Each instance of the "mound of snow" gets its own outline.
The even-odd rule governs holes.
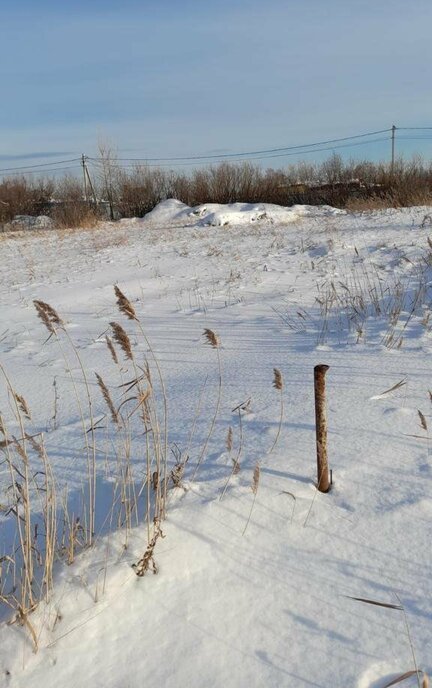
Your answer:
[[[160,202],[153,210],[146,214],[143,220],[145,223],[161,225],[182,224],[189,224],[188,219],[192,211],[192,208],[176,199],[167,199],[167,200]]]
[[[315,206],[297,205],[289,207],[263,203],[257,204],[241,203],[225,204],[209,204],[198,206],[191,213],[199,218],[198,226],[207,226],[244,225],[256,223],[284,224],[293,222],[302,217],[314,215],[319,216],[346,212],[327,206]]]
[[[273,204],[261,203],[256,204],[250,203],[217,204],[213,203],[204,204],[191,208],[185,204],[175,199],[169,199],[160,203],[149,213],[143,218],[143,222],[158,225],[208,226],[234,226],[258,223],[282,224],[294,222],[302,217],[344,214],[345,211],[326,206],[295,205],[291,207],[286,207]]]
[[[210,226],[243,225],[252,224],[258,222],[264,222],[273,223],[276,219],[280,222],[292,221],[298,219],[297,215],[294,216],[289,210],[276,205],[266,204],[233,203],[224,205],[220,204],[207,204],[196,207],[193,211],[193,215],[199,218],[197,222],[198,226]],[[275,218],[279,213],[280,217]]]
[[[41,229],[52,228],[54,224],[51,218],[45,215],[35,216],[22,215],[18,215],[6,225],[6,229]]]

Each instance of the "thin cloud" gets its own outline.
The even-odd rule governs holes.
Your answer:
[[[0,155],[0,161],[9,161],[28,160],[46,158],[50,158],[62,156],[76,155],[75,151],[45,151],[43,152],[37,152],[17,154],[4,154]]]

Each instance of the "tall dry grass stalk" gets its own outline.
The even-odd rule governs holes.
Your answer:
[[[422,310],[422,305],[428,301],[429,281],[428,277],[431,260],[430,246],[413,262],[406,256],[401,257],[410,264],[410,270],[407,277],[397,277],[393,272],[384,277],[381,269],[366,255],[361,255],[356,247],[352,265],[343,279],[335,280],[331,279],[317,285],[318,289],[316,300],[320,310],[320,322],[317,340],[319,344],[325,344],[331,334],[337,336],[340,343],[344,337],[351,338],[357,343],[366,341],[368,323],[372,317],[383,320],[386,331],[381,337],[381,342],[387,349],[401,349],[408,329],[415,318],[421,318],[422,327],[429,327],[430,312]],[[286,320],[286,316],[279,314],[282,318]]]
[[[11,514],[15,520],[16,539],[10,554],[5,557],[8,564],[5,572],[0,564],[0,600],[14,612],[14,616],[10,623],[18,623],[27,629],[33,642],[34,652],[38,649],[37,635],[28,617],[44,596],[47,600],[53,585],[53,569],[57,539],[56,490],[51,467],[46,454],[43,434],[31,434],[26,431],[25,422],[30,422],[31,416],[29,407],[22,396],[15,391],[4,367],[0,365],[0,369],[11,397],[14,401],[14,419],[19,428],[19,438],[9,432],[4,418],[0,415],[1,434],[5,438],[1,446],[10,478],[9,493],[11,501],[5,515]],[[32,454],[37,458],[39,464],[33,467]]]
[[[107,346],[107,347],[110,352],[113,362],[117,365],[119,364],[118,357],[111,339],[107,334],[105,338]]]
[[[138,321],[135,310],[130,301],[123,293],[117,285],[114,285],[114,289],[115,295],[117,299],[117,305],[121,313],[122,313],[129,319],[133,320]]]
[[[219,336],[212,330],[208,328],[205,328],[203,334],[207,344],[217,351],[218,373],[218,387],[216,404],[214,413],[210,425],[208,433],[199,456],[191,479],[194,480],[200,467],[206,452],[208,444],[213,433],[220,407],[222,392],[222,370],[220,352],[220,347],[221,345]]]
[[[245,534],[250,521],[255,503],[256,498],[259,486],[260,478],[260,467],[258,462],[254,469],[252,483],[251,487],[253,495],[253,499],[251,507],[246,524],[242,533],[243,537]]]
[[[208,376],[206,374],[199,396],[193,420],[188,437],[186,448],[186,455],[189,456],[191,446],[195,433],[197,422],[201,413],[203,406],[204,393],[207,387]]]
[[[150,568],[154,574],[158,574],[158,567],[154,557],[154,552],[156,544],[159,538],[164,538],[164,536],[160,526],[160,522],[155,517],[153,535],[141,559],[132,566],[135,572],[138,577],[143,577]]]
[[[156,460],[156,469],[160,477],[159,486],[162,486],[162,493],[158,489],[156,498],[157,504],[157,518],[164,519],[166,506],[168,477],[168,469],[167,465],[168,459],[168,407],[167,398],[164,380],[158,359],[132,304],[116,284],[114,289],[118,307],[121,313],[131,320],[136,322],[141,335],[149,350],[155,367],[157,372],[163,404],[163,439],[162,441],[160,427],[156,405],[153,405],[153,414],[154,418],[153,433],[157,432],[158,440],[155,444]]]
[[[6,420],[0,414],[0,450],[4,455],[10,478],[10,507],[8,515],[15,519],[16,540],[11,551],[0,559],[0,602],[15,611],[15,620],[27,628],[37,649],[37,636],[28,617],[43,596],[47,597],[53,585],[53,567],[56,557],[72,563],[79,549],[96,544],[95,515],[98,502],[96,491],[96,451],[103,455],[100,445],[96,448],[95,428],[100,428],[100,420],[95,423],[88,376],[76,347],[70,337],[65,322],[53,307],[40,300],[34,300],[37,315],[60,350],[72,384],[79,413],[87,461],[87,490],[83,489],[77,514],[70,507],[67,489],[59,499],[59,487],[55,482],[43,435],[26,431],[26,424],[31,423],[32,414],[26,398],[14,389],[4,368],[0,368],[10,399],[15,423],[19,429],[15,434],[8,431]],[[131,527],[142,522],[147,526],[147,549],[136,568],[137,575],[142,575],[150,567],[155,573],[154,549],[159,538],[163,537],[160,525],[165,514],[168,487],[180,487],[188,457],[179,453],[172,471],[168,472],[166,450],[168,440],[165,386],[160,379],[161,396],[157,397],[151,367],[146,359],[139,365],[129,335],[119,323],[112,322],[113,339],[106,337],[107,347],[121,378],[121,398],[117,400],[102,376],[96,372],[96,382],[108,411],[106,433],[115,461],[113,466],[106,452],[105,469],[113,484],[112,503],[101,525],[100,534],[107,528],[121,529],[125,534],[125,548]],[[140,444],[145,466],[136,461],[134,455],[132,422],[141,422],[143,440]],[[117,287],[116,296],[121,313],[140,325],[135,309]],[[69,360],[72,351],[77,359],[85,391],[79,391]],[[122,351],[133,372],[131,379],[124,380],[127,369],[119,363],[116,348]],[[59,398],[55,389],[55,419],[50,430],[56,430]],[[163,399],[164,428],[161,432],[158,406]],[[143,335],[161,379],[161,371],[147,338]]]
[[[18,401],[21,397],[14,389],[4,367],[0,363],[0,370],[5,380],[8,391],[14,403],[15,413],[15,419],[19,426],[20,435],[18,439],[12,436],[9,440],[6,434],[6,460],[11,480],[11,486],[13,497],[13,504],[11,511],[15,517],[20,546],[22,561],[20,599],[17,603],[25,615],[35,607],[35,600],[33,590],[34,564],[34,551],[32,547],[31,519],[32,515],[31,509],[30,488],[31,474],[27,446],[27,439],[24,425],[23,412]],[[5,425],[3,418],[1,424],[3,429]]]
[[[402,612],[404,619],[408,640],[415,669],[407,672],[390,681],[383,686],[383,688],[389,688],[404,681],[408,678],[415,676],[416,678],[418,688],[427,688],[429,684],[428,677],[425,672],[418,668],[418,666],[410,628],[405,608],[397,592],[393,589],[393,593],[397,599],[398,603],[396,604],[374,600],[369,598],[346,596],[348,598],[358,602],[374,606],[379,608],[390,609]],[[421,682],[421,676],[423,677],[422,682]]]
[[[229,454],[230,456],[233,446],[233,431],[231,426],[229,426],[227,434],[226,443],[226,447]]]
[[[280,411],[278,427],[277,432],[272,445],[268,452],[269,455],[275,448],[280,436],[282,427],[284,411],[283,391],[284,387],[282,374],[279,369],[275,368],[273,370],[273,386],[276,390],[280,392]]]
[[[118,411],[115,407],[109,391],[101,376],[97,372],[95,374],[99,388],[101,389],[102,395],[111,414],[111,418],[115,425],[120,426],[120,416]]]
[[[82,360],[74,343],[70,336],[65,323],[54,308],[47,303],[40,300],[34,300],[33,302],[39,317],[47,329],[50,335],[55,337],[59,347],[71,380],[79,412],[87,456],[87,472],[89,521],[87,535],[87,543],[90,547],[93,540],[95,529],[96,487],[96,450],[95,427],[93,409],[93,402],[88,379]],[[60,336],[60,331],[64,335],[76,359],[82,375],[86,394],[86,398],[89,415],[90,427],[86,428],[86,424],[83,406],[67,355]],[[91,441],[87,440],[90,433]]]
[[[110,324],[113,334],[113,339],[121,349],[125,355],[126,359],[133,361],[132,346],[129,337],[121,325],[114,321],[113,320]]]
[[[240,459],[243,447],[243,434],[242,411],[244,410],[242,405],[240,405],[235,409],[238,413],[239,423],[239,444],[235,458],[231,457],[232,462],[232,466],[231,471],[221,492],[219,499],[222,500],[227,490],[232,477],[240,472]],[[227,438],[227,448],[229,448],[229,452],[231,455],[232,445],[232,429],[230,426]]]

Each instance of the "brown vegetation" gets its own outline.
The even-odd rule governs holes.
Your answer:
[[[35,180],[24,177],[5,178],[0,184],[0,225],[8,223],[17,215],[48,215],[53,219],[55,226],[63,228],[92,226],[101,218],[142,217],[165,198],[176,198],[190,206],[206,203],[263,202],[289,206],[295,204],[328,205],[357,211],[428,204],[432,202],[432,165],[417,158],[407,161],[402,159],[396,160],[392,170],[390,163],[374,163],[366,161],[345,161],[336,154],[320,164],[300,162],[281,170],[265,169],[250,163],[223,163],[194,170],[189,174],[139,165],[129,171],[121,167],[111,154],[106,154],[94,175],[95,194],[99,200],[98,208],[93,201],[84,199],[81,180],[68,176],[58,180],[48,179]]]

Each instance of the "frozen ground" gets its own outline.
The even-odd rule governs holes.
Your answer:
[[[80,494],[86,466],[80,425],[65,362],[34,311],[32,299],[47,301],[63,316],[88,373],[99,372],[115,392],[117,380],[104,340],[110,320],[120,320],[141,352],[146,348],[134,326],[117,312],[112,285],[118,284],[133,302],[162,368],[169,405],[169,441],[190,454],[182,487],[170,491],[168,514],[155,553],[160,573],[137,579],[131,567],[146,547],[144,527],[134,528],[126,550],[122,534],[101,532],[93,549],[80,553],[71,566],[57,563],[53,596],[30,616],[40,647],[36,655],[27,629],[16,624],[0,626],[0,683],[8,688],[63,688],[205,687],[256,687],[379,688],[417,666],[432,672],[432,461],[428,428],[422,427],[419,409],[430,426],[431,352],[431,227],[428,207],[350,215],[330,208],[208,205],[193,210],[169,200],[144,219],[105,225],[95,230],[58,233],[50,230],[0,236],[0,362],[31,409],[34,432],[43,432],[58,485],[67,485],[71,499]],[[328,363],[329,456],[334,486],[328,495],[316,493],[313,388],[313,366]],[[217,404],[218,358],[201,336],[205,327],[221,337],[222,399],[214,431],[195,479],[191,479]],[[103,449],[98,463],[98,508],[103,518],[109,485],[109,449]],[[4,513],[0,524],[0,557],[14,547],[11,517]],[[230,425],[233,429],[233,455],[238,455],[241,469],[220,498],[232,466],[225,442]],[[272,385],[274,367],[284,376],[281,436],[271,452],[280,419],[280,394]],[[252,503],[251,477],[258,461],[262,470],[251,521],[243,534]],[[10,400],[1,386],[0,410],[14,431]],[[0,463],[0,505],[7,501],[8,474]],[[95,384],[93,394],[96,415],[103,419],[105,405]],[[354,601],[353,596],[404,607],[403,611]],[[54,378],[57,386],[57,419],[53,424]],[[82,381],[78,365],[71,370],[78,387]],[[418,686],[415,676],[400,685]],[[246,401],[245,411],[231,411]]]

